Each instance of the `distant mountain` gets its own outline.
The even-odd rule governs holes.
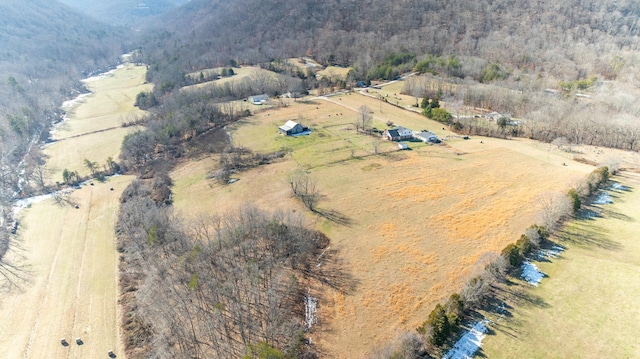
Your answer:
[[[188,2],[190,0],[90,0],[58,0],[84,13],[110,25],[127,26],[135,26],[137,22],[142,19],[161,14],[175,8]]]

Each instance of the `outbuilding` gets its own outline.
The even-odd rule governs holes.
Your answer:
[[[259,95],[249,96],[248,99],[249,102],[255,105],[261,105],[266,104],[269,97],[265,94],[261,94],[263,95]]]
[[[303,126],[295,121],[289,120],[283,125],[279,127],[279,130],[281,134],[291,136],[303,133],[309,130],[308,128]]]

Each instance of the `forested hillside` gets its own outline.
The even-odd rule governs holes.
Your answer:
[[[79,80],[93,73],[105,70],[118,63],[119,57],[125,49],[119,40],[122,34],[85,17],[54,1],[35,0],[31,1],[8,0],[0,3],[0,217],[7,215],[6,206],[11,200],[29,190],[20,182],[29,176],[32,170],[42,164],[34,144],[36,140],[47,139],[49,125],[61,116],[60,106],[63,101],[74,97],[84,91]],[[0,240],[5,230],[5,226],[0,226]],[[32,154],[24,161],[26,153]]]
[[[172,9],[189,1],[190,0],[150,0],[146,1],[130,0],[105,1],[101,0],[59,0],[64,3],[107,24],[114,25],[121,25],[131,27],[135,27],[140,20],[152,16],[159,15]]]
[[[230,2],[215,0],[195,0],[169,15],[152,31],[165,30],[154,41],[144,45],[145,57],[150,63],[164,62],[169,57],[186,72],[227,63],[232,59],[242,63],[259,63],[275,58],[309,55],[323,62],[330,60],[338,64],[353,65],[364,72],[393,51],[404,51],[422,55],[454,54],[458,56],[475,57],[490,62],[494,61],[571,80],[583,77],[587,74],[605,72],[615,53],[638,50],[637,37],[640,31],[640,4],[634,1],[569,0],[557,2],[516,0],[474,1],[455,0],[449,2],[412,0],[390,1],[374,0],[359,2],[337,0],[323,1],[266,1],[242,0]]]

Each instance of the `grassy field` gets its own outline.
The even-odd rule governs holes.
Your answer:
[[[21,212],[18,218],[20,224],[16,238],[16,251],[7,254],[28,271],[28,281],[18,290],[2,293],[0,316],[3,324],[0,328],[0,358],[92,358],[107,357],[108,350],[113,350],[119,358],[124,356],[120,332],[120,319],[117,301],[117,257],[114,229],[121,193],[134,177],[128,176],[110,177],[105,183],[94,182],[72,192],[67,198],[71,202],[62,205],[51,199],[36,203]],[[133,105],[135,94],[150,87],[144,84],[145,67],[126,65],[109,74],[85,83],[94,92],[70,108],[69,118],[55,134],[58,140],[43,150],[48,157],[47,165],[51,182],[63,180],[60,173],[64,167],[88,175],[83,163],[84,158],[104,164],[107,157],[117,158],[123,137],[134,128],[120,128],[120,120],[124,117],[141,114]],[[70,345],[65,347],[59,341],[65,337]],[[74,338],[82,338],[83,344],[77,345]]]
[[[505,293],[505,301],[512,309],[506,319],[491,325],[492,334],[485,338],[481,354],[490,358],[635,358],[640,352],[640,343],[637,339],[637,334],[640,330],[640,309],[637,304],[640,287],[638,272],[640,265],[640,244],[637,237],[640,232],[640,174],[624,172],[613,179],[629,187],[630,191],[610,191],[614,204],[599,205],[594,209],[602,215],[591,220],[577,220],[570,223],[555,240],[568,248],[560,258],[549,263],[539,263],[539,268],[548,275],[538,287],[529,287],[520,283]],[[520,293],[520,298],[514,296],[513,292]]]
[[[119,176],[93,186],[86,186],[74,192],[68,199],[78,204],[79,210],[68,204],[61,206],[51,199],[33,205],[19,216],[20,226],[18,232],[21,254],[25,256],[19,263],[28,271],[29,282],[19,291],[3,293],[0,314],[3,323],[0,329],[1,358],[106,358],[110,349],[122,358],[123,349],[119,334],[119,318],[116,299],[117,289],[116,273],[117,263],[114,230],[120,195],[132,178],[128,176]],[[66,348],[59,343],[64,336],[71,344]],[[77,345],[74,338],[81,338],[85,344]]]
[[[223,187],[205,176],[217,166],[215,158],[186,163],[174,171],[174,206],[194,219],[198,215],[231,210],[246,202],[267,209],[292,209],[306,214],[309,223],[325,232],[331,239],[331,248],[338,251],[340,258],[357,283],[354,292],[338,292],[310,282],[312,289],[320,298],[320,324],[312,335],[325,357],[360,358],[376,346],[386,343],[404,330],[412,330],[425,320],[434,305],[461,288],[465,280],[477,270],[477,260],[490,252],[497,252],[520,236],[524,229],[535,222],[538,195],[553,189],[564,191],[594,168],[571,160],[571,155],[532,141],[479,138],[464,140],[424,117],[359,94],[318,98],[308,103],[296,102],[287,107],[262,112],[230,127],[234,144],[258,151],[270,151],[286,148],[290,153],[283,161],[234,175],[239,181]],[[374,125],[383,129],[387,120],[416,130],[428,129],[447,139],[444,145],[436,146],[410,142],[411,151],[397,151],[394,143],[381,142],[381,155],[372,155],[373,137],[356,133],[350,126],[363,103],[374,111]],[[287,176],[296,169],[306,169],[316,181],[322,197],[317,208],[326,216],[312,214],[291,197]],[[277,127],[290,119],[298,120],[314,131],[308,136],[291,138],[278,135]]]
[[[223,85],[230,82],[237,82],[250,77],[253,73],[259,72],[265,75],[275,77],[275,73],[267,70],[261,69],[260,67],[246,66],[241,67],[233,69],[235,74],[234,76],[221,78],[216,80],[208,81],[193,85],[182,87],[179,91],[188,91],[192,89],[200,89],[198,90],[206,89],[209,87]],[[209,69],[203,70],[202,69],[203,73],[210,74],[222,68],[216,68],[214,69]],[[192,73],[188,76],[199,76],[200,71]]]
[[[145,67],[126,64],[122,67],[97,80],[85,81],[86,86],[93,92],[68,110],[67,118],[54,132],[53,137],[56,141],[46,146],[43,152],[48,157],[46,166],[48,182],[52,184],[57,181],[62,182],[62,172],[66,169],[77,172],[82,176],[90,175],[90,170],[84,165],[84,159],[97,162],[101,168],[110,156],[117,161],[120,151],[120,146],[125,135],[140,129],[136,127],[121,127],[122,123],[128,121],[137,116],[141,116],[143,112],[134,106],[135,96],[142,91],[147,91],[151,89],[151,85],[145,84]]]

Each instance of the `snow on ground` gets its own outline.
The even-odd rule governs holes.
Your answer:
[[[480,321],[479,321],[457,341],[455,345],[443,357],[443,359],[469,359],[474,357],[474,355],[481,346],[482,345],[482,341],[485,337],[488,330],[487,325],[489,324],[489,320],[485,319]]]
[[[310,289],[309,292],[305,297],[305,325],[307,330],[311,329],[312,326],[317,323],[317,308],[318,300],[310,295]]]
[[[79,103],[83,100],[83,98],[92,94],[91,92],[87,92],[89,93],[84,93],[79,95],[73,99],[62,102],[61,109],[65,110],[70,108]]]
[[[601,192],[594,201],[593,204],[597,204],[602,205],[607,204],[611,204],[613,203],[613,199],[612,198],[609,194],[605,192]]]
[[[630,189],[630,188],[618,182],[614,182],[611,186],[611,189],[619,191],[629,191]]]
[[[534,286],[538,286],[540,282],[545,275],[545,274],[541,272],[535,264],[529,261],[525,261],[522,265],[522,275],[523,279]]]
[[[540,260],[546,259],[557,258],[561,252],[562,252],[566,249],[564,247],[557,245],[553,245],[551,248],[547,249],[540,249],[537,253],[537,259]]]

